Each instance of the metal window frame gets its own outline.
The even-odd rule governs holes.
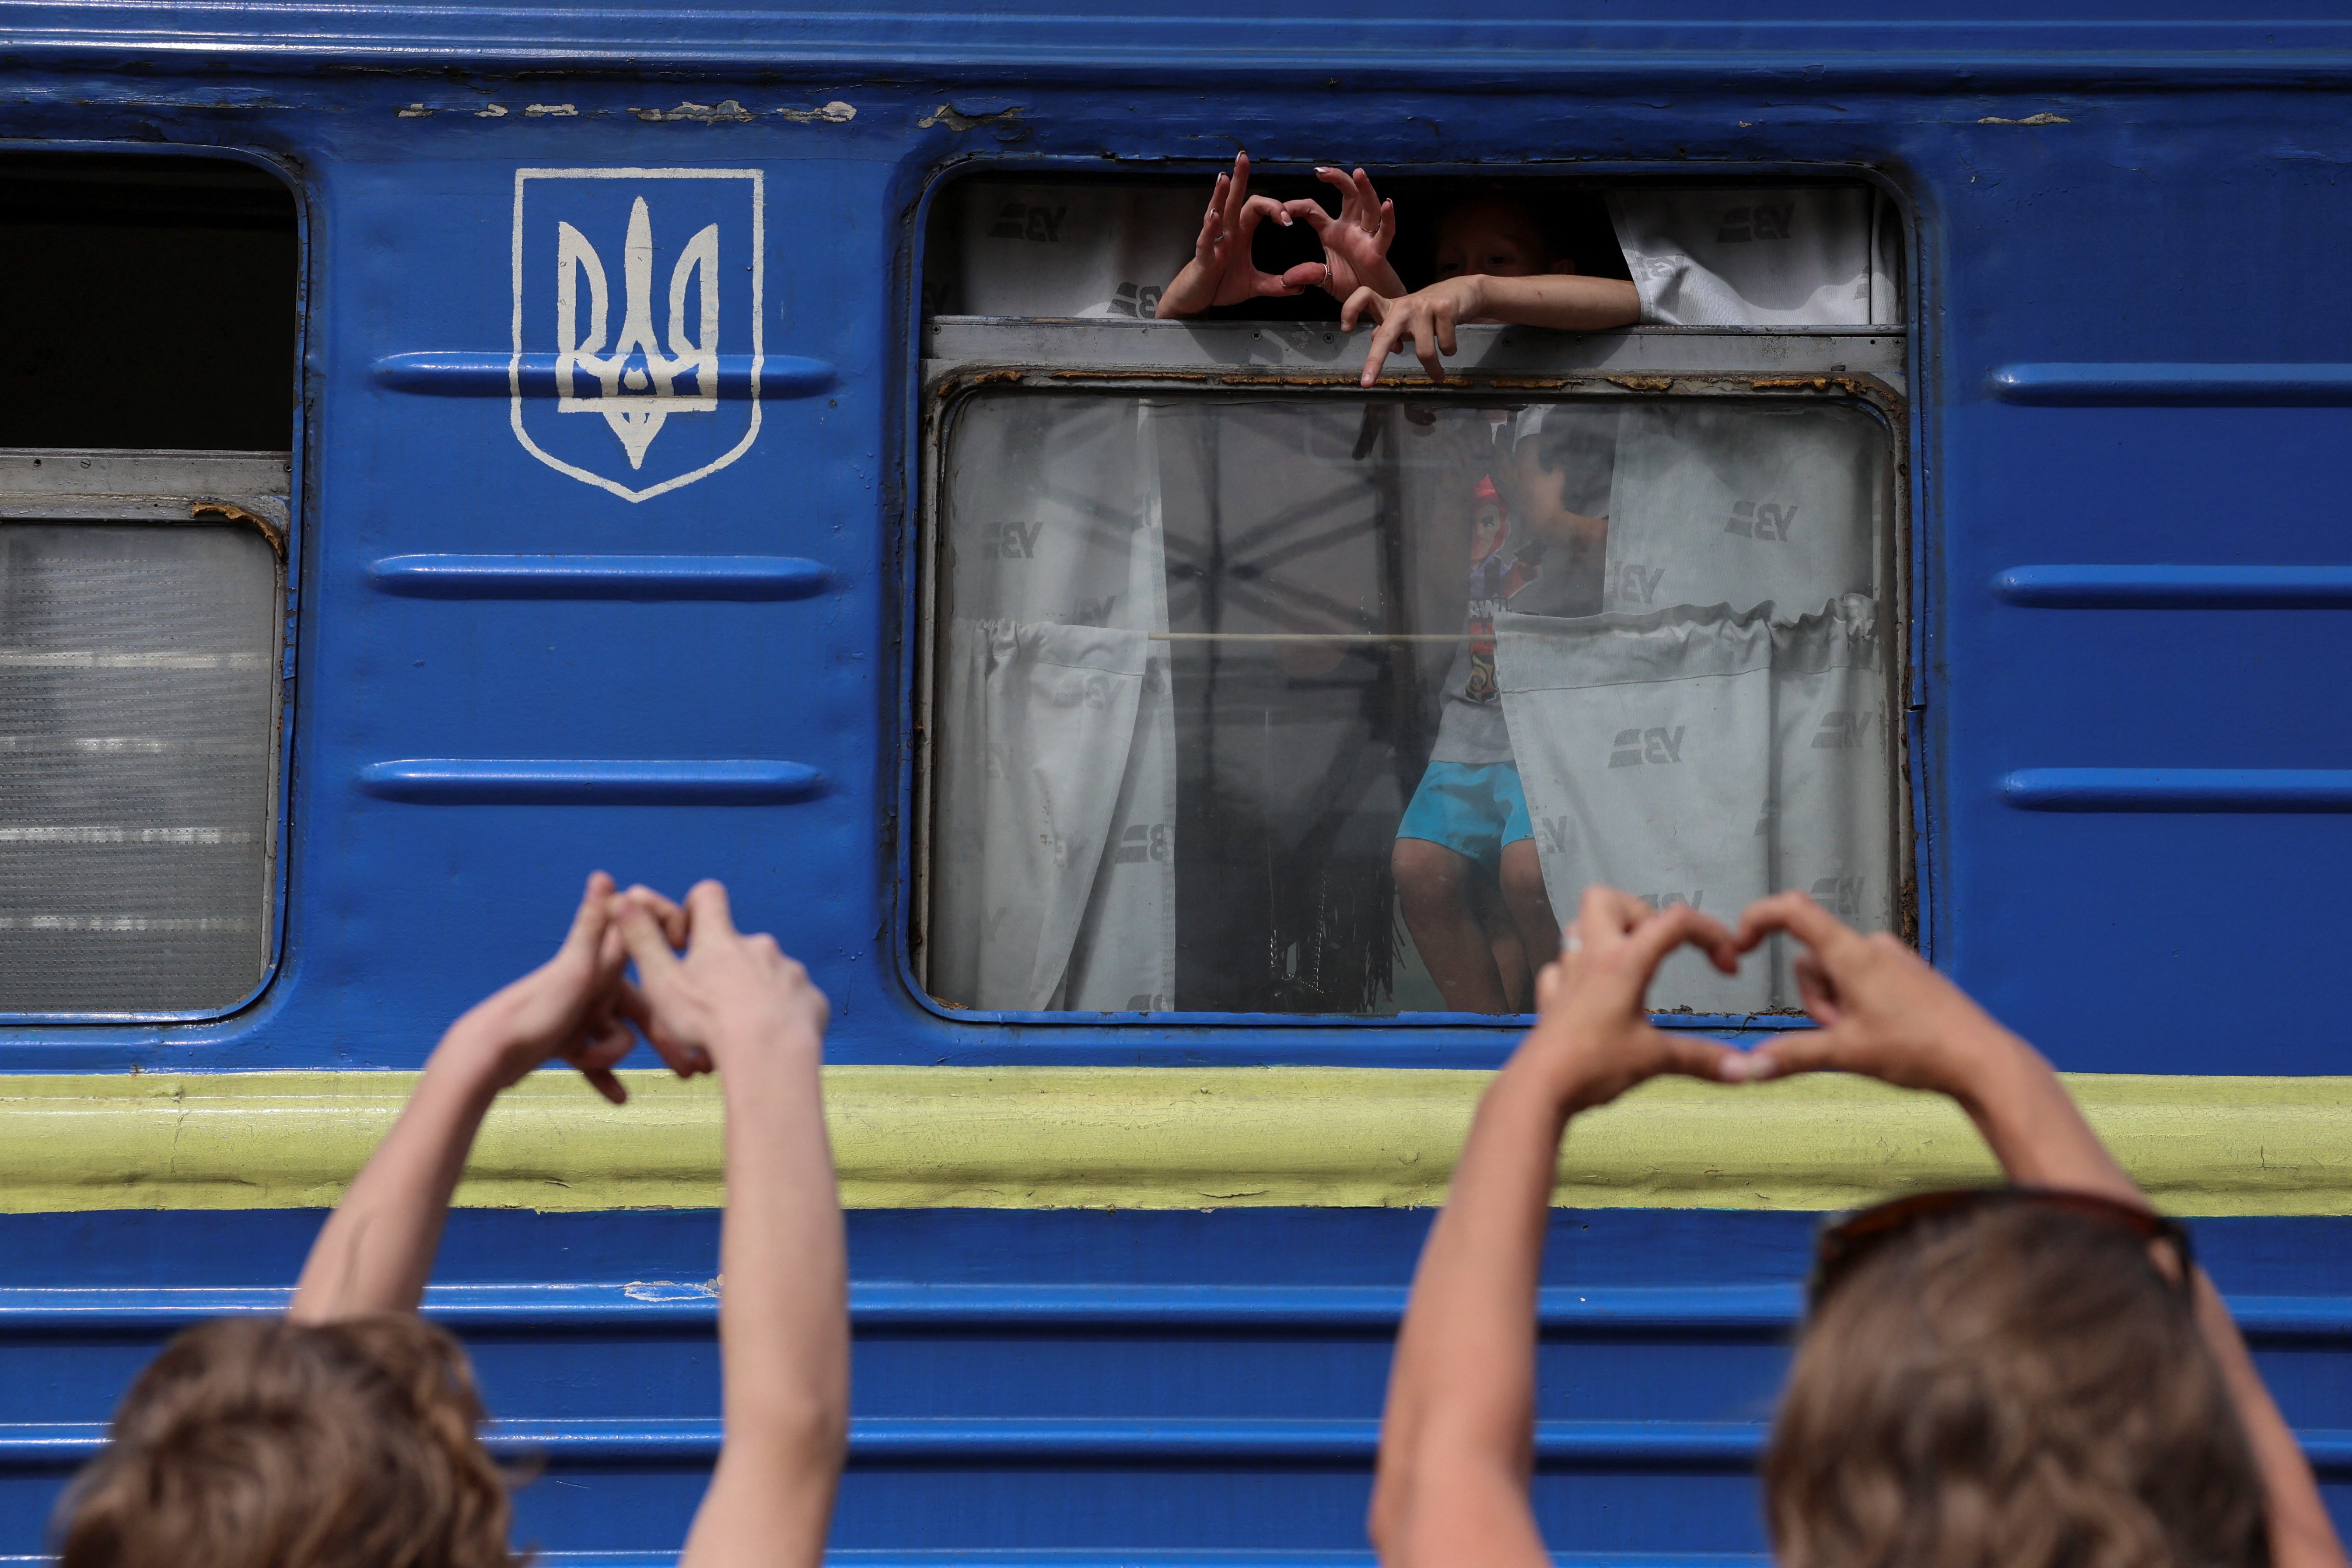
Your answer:
[[[1367,390],[1359,382],[1370,336],[1325,322],[1219,322],[937,316],[924,323],[920,375],[920,473],[916,549],[908,900],[900,951],[916,1003],[940,1018],[971,1024],[1135,1027],[1460,1027],[1468,1015],[1031,1012],[967,1009],[939,1000],[929,989],[935,685],[940,666],[940,472],[959,407],[977,394],[1005,389],[1409,396],[1417,400],[1475,402],[1535,394],[1656,401],[1696,397],[1833,402],[1864,410],[1881,426],[1887,446],[1887,525],[1881,564],[1895,623],[1886,643],[1887,753],[1898,934],[1916,945],[1920,927],[1914,762],[1908,724],[1895,722],[1909,688],[1913,592],[1907,331],[1904,326],[1639,327],[1581,335],[1495,324],[1459,327],[1444,382],[1429,380],[1405,349]],[[1655,1014],[1659,1024],[1708,1029],[1805,1026],[1802,1016]]]
[[[254,528],[272,547],[277,612],[272,616],[270,745],[265,820],[263,942],[255,984],[230,1004],[203,1009],[0,1013],[0,1023],[190,1022],[225,1017],[248,1007],[273,979],[282,952],[284,890],[285,761],[290,710],[287,666],[293,453],[96,448],[0,448],[0,525],[17,521]]]

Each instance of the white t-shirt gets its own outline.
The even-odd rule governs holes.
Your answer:
[[[1895,213],[1884,197],[1867,187],[1679,189],[1614,191],[1606,199],[1615,232],[1641,300],[1643,325],[1874,325],[1902,321]]]
[[[957,204],[947,228],[959,249],[953,258],[934,258],[934,272],[942,285],[928,307],[941,313],[1013,317],[1152,317],[1161,290],[1191,258],[1207,203],[1208,188],[1126,184],[1017,184],[973,180],[943,197]]]

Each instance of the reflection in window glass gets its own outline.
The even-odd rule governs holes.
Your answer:
[[[250,526],[0,523],[0,773],[5,804],[0,826],[0,1012],[195,1011],[234,1005],[259,983],[268,947],[272,755],[278,693],[277,561],[272,545]]]
[[[1890,924],[1895,898],[1888,686],[1886,434],[1867,414],[1841,405],[1764,399],[1559,399],[1490,409],[1382,398],[1146,396],[1006,390],[972,395],[956,411],[942,464],[928,983],[945,1003],[987,1010],[1339,1013],[1521,1010],[1563,915],[1595,880],[1727,915],[1774,888],[1804,887],[1865,928]],[[1670,962],[1653,997],[1662,1007],[1743,1014],[1796,1005],[1784,960],[1763,953],[1727,978],[1687,953]]]

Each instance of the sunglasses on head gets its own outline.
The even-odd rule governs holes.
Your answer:
[[[2195,1262],[2188,1232],[2179,1224],[2144,1207],[2089,1193],[2050,1188],[2011,1186],[1948,1190],[1908,1195],[1861,1210],[1824,1226],[1817,1237],[1814,1262],[1807,1294],[1809,1310],[1815,1310],[1866,1258],[1924,1223],[1960,1218],[1989,1209],[2023,1205],[2065,1210],[2117,1226],[2145,1242],[2163,1241],[2171,1247],[2179,1265],[2175,1284],[2186,1293],[2189,1289]]]

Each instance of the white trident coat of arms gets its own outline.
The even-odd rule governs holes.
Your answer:
[[[692,483],[732,462],[751,446],[760,426],[763,181],[758,170],[518,169],[514,205],[512,426],[521,446],[553,468],[634,502]]]

